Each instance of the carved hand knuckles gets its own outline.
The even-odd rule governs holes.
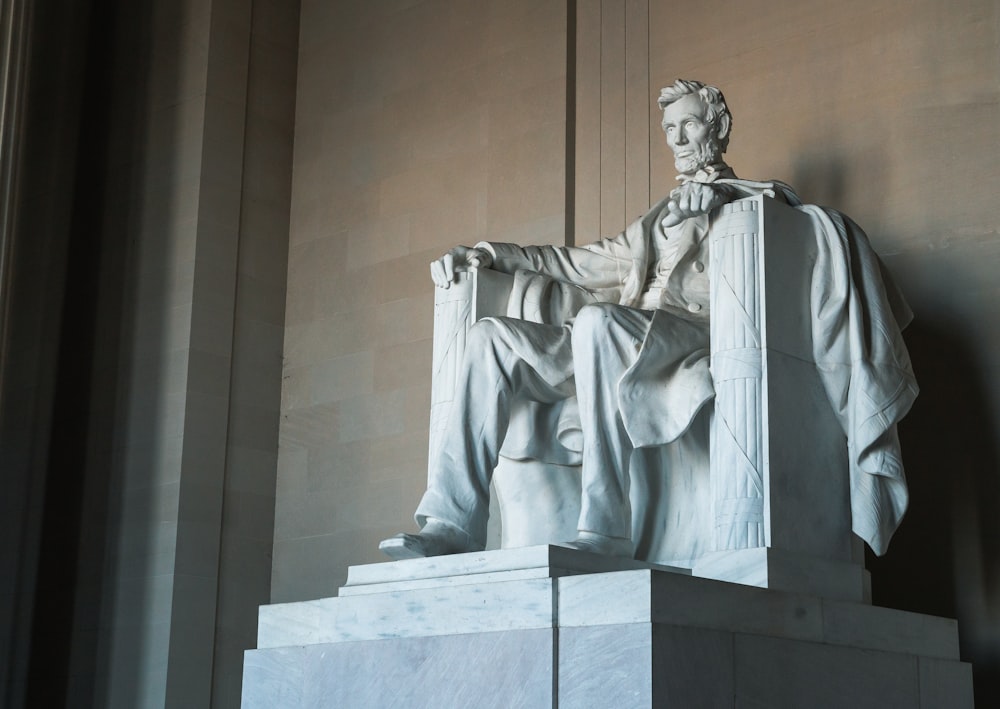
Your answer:
[[[488,268],[492,263],[492,257],[488,252],[481,249],[459,246],[452,249],[437,260],[430,264],[431,277],[437,287],[449,288],[454,281],[456,272],[466,271],[470,268]]]

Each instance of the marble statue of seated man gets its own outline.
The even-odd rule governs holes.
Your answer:
[[[787,185],[740,180],[723,160],[733,120],[719,89],[694,81],[679,80],[661,91],[662,126],[678,173],[679,186],[619,235],[580,247],[532,246],[482,242],[473,247],[458,246],[430,265],[435,286],[448,289],[459,270],[489,268],[507,273],[528,270],[589,290],[602,301],[584,306],[571,321],[559,327],[500,317],[481,320],[470,329],[451,417],[429,465],[429,485],[415,513],[420,533],[396,535],[379,546],[391,558],[404,559],[483,550],[486,539],[490,481],[508,430],[512,408],[520,398],[545,404],[577,396],[582,440],[582,496],[576,538],[552,541],[596,553],[630,556],[634,553],[629,492],[629,462],[634,448],[676,441],[715,394],[709,367],[709,319],[708,234],[714,209],[737,198],[765,194],[795,205],[800,203]]]

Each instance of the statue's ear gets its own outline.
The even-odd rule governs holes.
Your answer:
[[[731,119],[728,113],[722,113],[718,118],[717,123],[718,129],[717,136],[720,141],[724,141],[729,134],[731,123]]]

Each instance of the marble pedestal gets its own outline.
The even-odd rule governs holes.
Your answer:
[[[603,557],[549,545],[353,567],[339,597],[261,607],[257,649],[245,653],[243,709],[286,707],[790,707],[973,707],[971,668],[958,660],[958,639],[955,621],[848,602],[693,577],[686,571]]]

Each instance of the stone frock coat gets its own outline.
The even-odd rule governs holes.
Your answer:
[[[830,400],[848,439],[853,530],[878,554],[883,554],[907,507],[908,497],[895,426],[909,409],[918,391],[900,331],[913,317],[861,228],[836,211],[802,204],[790,187],[778,182],[756,182],[713,174],[694,179],[728,185],[738,196],[766,195],[780,199],[811,216],[820,255],[814,268],[811,307],[815,358]],[[709,313],[708,234],[713,220],[709,215],[688,219],[673,227],[662,227],[669,198],[664,198],[617,236],[579,247],[533,246],[486,242],[477,245],[493,254],[493,269],[515,275],[515,292],[508,315],[522,315],[518,300],[539,298],[532,290],[552,292],[552,281],[585,289],[589,294],[563,293],[558,299],[577,308],[589,300],[638,307],[654,252],[652,239],[666,237],[669,275],[654,319],[677,318],[704,325],[704,337],[646,336],[635,363],[619,381],[619,405],[625,427],[635,447],[669,444],[685,433],[702,407],[714,397],[707,337]],[[513,458],[531,457],[563,464],[579,462],[579,443],[571,433],[558,438],[570,448],[553,439],[543,444],[537,430],[566,430],[566,425],[537,422],[538,426],[512,424],[503,452]],[[677,328],[691,335],[692,328]],[[650,334],[664,329],[651,327]]]

